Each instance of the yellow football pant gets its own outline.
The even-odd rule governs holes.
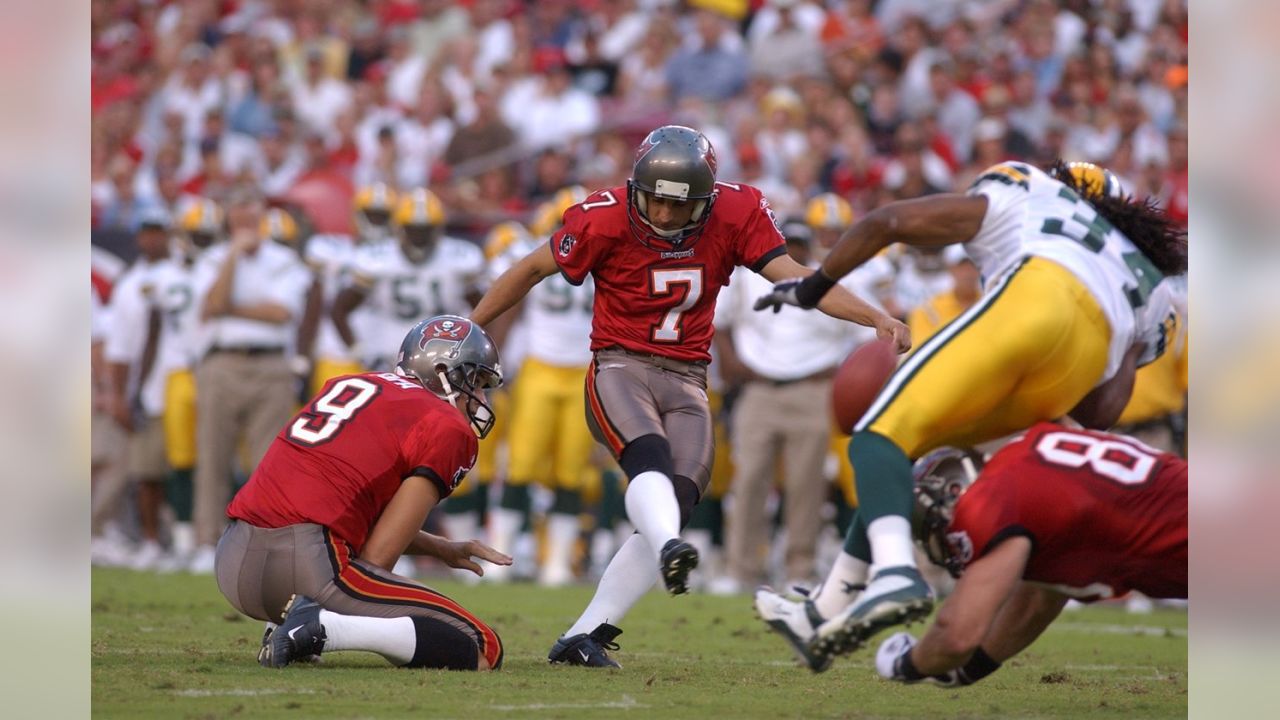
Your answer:
[[[893,375],[855,430],[869,430],[889,438],[910,458],[917,458],[931,449],[941,446],[967,447],[1025,429],[1036,422],[1058,418],[1073,408],[1102,378],[1107,362],[1111,326],[1093,296],[1068,269],[1043,258],[1031,257],[988,291],[980,301],[914,351]]]
[[[325,383],[334,377],[365,372],[364,368],[358,361],[324,357],[316,359],[310,385],[310,392],[313,397],[319,394]]]
[[[579,490],[590,463],[594,442],[586,422],[584,387],[587,367],[557,367],[527,357],[521,367],[519,378],[513,391],[512,423],[509,432],[509,466],[508,481],[515,485],[527,484],[532,481],[551,483],[550,487],[567,490]]]
[[[165,441],[166,456],[170,467],[176,470],[188,470],[194,468],[197,459],[196,444],[196,395],[197,391],[194,373],[189,369],[182,369],[171,372],[166,380],[164,409],[162,419]]]

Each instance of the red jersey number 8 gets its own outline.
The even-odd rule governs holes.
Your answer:
[[[1146,482],[1157,462],[1156,456],[1134,445],[1125,442],[1069,432],[1052,432],[1044,435],[1038,442],[1035,449],[1046,462],[1071,468],[1080,468],[1087,465],[1095,474],[1124,485],[1136,485]]]
[[[316,400],[293,421],[289,428],[289,438],[304,445],[313,446],[330,441],[356,413],[370,402],[379,392],[380,388],[373,382],[357,377],[350,377],[335,383],[330,390]]]

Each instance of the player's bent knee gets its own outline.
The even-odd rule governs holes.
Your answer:
[[[443,621],[426,617],[412,616],[416,637],[416,648],[413,658],[403,667],[463,670],[487,669],[488,662],[481,664],[482,658],[476,640],[469,634]]]
[[[676,476],[671,479],[680,510],[680,529],[685,528],[690,520],[694,506],[700,501],[700,494],[697,484],[692,480],[684,476]]]
[[[656,434],[648,434],[631,441],[623,450],[619,458],[619,463],[629,478],[634,478],[644,472],[651,471],[661,472],[668,477],[672,477],[674,465],[670,443],[666,438]]]

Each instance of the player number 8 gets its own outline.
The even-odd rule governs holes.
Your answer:
[[[1079,468],[1087,465],[1098,475],[1124,485],[1136,485],[1146,481],[1157,460],[1154,455],[1126,442],[1067,432],[1053,432],[1043,436],[1036,445],[1036,451],[1045,460],[1053,464],[1074,468]]]

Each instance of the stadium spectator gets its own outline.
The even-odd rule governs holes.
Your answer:
[[[695,13],[696,36],[670,59],[666,67],[668,94],[672,102],[677,103],[688,95],[712,102],[725,101],[742,92],[746,87],[749,65],[748,58],[742,50],[742,39],[728,27],[727,19],[711,10],[700,10]]]

